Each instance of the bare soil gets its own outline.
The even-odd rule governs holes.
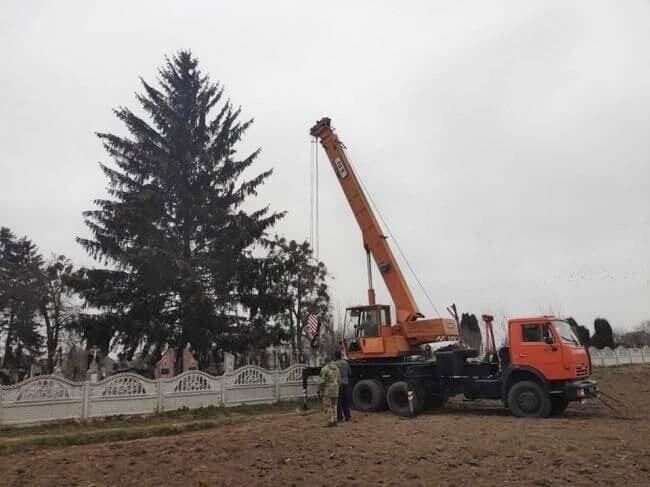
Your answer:
[[[82,486],[215,485],[241,486],[302,485],[316,486],[355,485],[442,485],[517,485],[556,486],[565,485],[609,485],[650,486],[650,365],[599,369],[596,375],[604,392],[617,397],[627,405],[629,418],[618,417],[600,403],[572,404],[563,417],[537,420],[511,418],[496,402],[453,402],[441,412],[425,414],[411,420],[400,419],[388,413],[356,414],[353,421],[334,428],[323,428],[324,418],[320,412],[261,415],[245,423],[222,426],[215,429],[159,438],[39,450],[0,457],[0,485],[78,485]]]

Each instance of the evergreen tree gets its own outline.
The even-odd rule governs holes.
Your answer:
[[[241,206],[271,174],[270,169],[247,180],[241,175],[257,158],[259,150],[243,158],[238,158],[235,147],[253,120],[240,121],[240,111],[223,99],[223,89],[200,71],[197,60],[188,51],[180,51],[159,70],[158,88],[142,80],[143,92],[136,97],[147,117],[142,118],[126,107],[114,111],[130,134],[125,137],[108,133],[98,134],[113,161],[112,165],[100,164],[109,181],[108,189],[111,199],[96,200],[97,209],[83,213],[93,238],[77,239],[90,255],[111,265],[108,269],[83,270],[76,275],[76,286],[89,304],[102,309],[103,317],[93,317],[91,323],[112,326],[110,334],[132,352],[140,345],[160,345],[163,341],[181,347],[190,342],[193,348],[203,351],[221,335],[225,336],[238,321],[237,292],[239,272],[252,258],[252,249],[283,214],[270,212],[268,207],[246,212]]]
[[[8,365],[7,361],[13,356],[12,350],[15,346],[22,356],[22,350],[26,349],[33,356],[38,353],[41,345],[41,337],[38,331],[38,323],[36,318],[39,302],[39,296],[40,272],[43,261],[36,247],[27,237],[17,238],[9,228],[4,227],[0,229],[0,335],[5,339],[2,347],[4,367]]]
[[[601,349],[606,347],[613,348],[615,347],[613,334],[612,327],[606,319],[602,318],[596,318],[594,322],[594,328],[595,332],[591,339],[591,345],[597,348]]]
[[[566,320],[572,328],[578,339],[581,345],[586,346],[590,346],[591,342],[590,332],[587,328],[578,324],[574,318],[570,317]]]

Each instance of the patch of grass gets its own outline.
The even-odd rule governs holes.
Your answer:
[[[148,416],[115,416],[93,420],[84,423],[72,421],[26,427],[5,428],[0,430],[0,456],[33,449],[52,448],[103,442],[122,441],[161,436],[165,436],[217,427],[230,424],[245,422],[259,415],[284,413],[295,410],[302,403],[285,401],[280,403],[242,406],[227,408],[210,406],[205,408],[191,409],[186,408]],[[317,408],[317,401],[311,400],[308,404],[311,409]]]
[[[158,426],[142,428],[123,428],[94,431],[89,431],[59,435],[45,435],[29,437],[25,439],[15,439],[0,443],[0,455],[7,455],[24,451],[45,448],[57,448],[69,446],[118,441],[124,441],[147,438],[166,436],[195,431],[208,429],[227,424],[232,424],[240,422],[233,418],[228,420],[218,421],[209,421],[162,425]]]

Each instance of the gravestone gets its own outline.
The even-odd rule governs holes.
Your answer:
[[[56,352],[54,359],[54,364],[53,375],[55,375],[64,376],[64,372],[63,361],[62,351],[61,347],[59,347]],[[68,378],[70,377],[65,377]]]
[[[124,353],[120,353],[119,355],[118,353],[118,358],[116,368],[117,373],[121,372],[125,372],[131,369],[131,367],[128,361],[127,362],[126,354]]]
[[[88,369],[90,352],[79,347],[74,343],[67,354],[65,360],[61,353],[60,373],[64,375],[67,379],[79,382],[85,380],[86,372]]]
[[[97,382],[100,378],[100,372],[99,367],[97,361],[97,356],[98,348],[95,346],[91,348],[92,358],[90,365],[87,370],[86,374],[86,378],[89,382],[93,383]]]
[[[32,363],[29,376],[30,378],[39,376],[45,374],[47,369],[47,362],[44,360],[40,360],[37,362]]]
[[[198,370],[198,362],[194,357],[191,351],[189,344],[184,350],[183,349],[182,372],[189,370]]]
[[[154,374],[156,378],[169,378],[174,376],[174,368],[176,360],[176,354],[174,349],[170,348],[164,352],[160,360],[156,363],[155,370],[155,374]]]
[[[215,354],[216,356],[216,347],[213,345],[211,349],[208,353],[208,365],[206,370],[209,374],[214,375],[219,375],[219,368],[217,364]]]
[[[290,357],[288,353],[284,352],[279,356],[279,364],[281,369],[286,369],[290,364]]]
[[[145,362],[143,357],[143,353],[139,352],[141,353],[136,354],[132,362],[131,363],[131,368],[138,372],[141,372],[145,370],[146,366],[145,367]]]
[[[116,362],[107,355],[100,360],[100,370],[102,379],[110,376],[114,374],[116,366]]]
[[[224,368],[225,372],[232,372],[234,369],[235,358],[234,355],[228,352],[224,352]]]

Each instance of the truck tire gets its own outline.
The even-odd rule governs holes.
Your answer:
[[[551,397],[551,415],[559,415],[563,414],[569,404],[568,400],[562,397]]]
[[[508,393],[508,407],[512,414],[518,417],[548,417],[551,412],[551,400],[540,384],[530,381],[522,381],[514,384],[510,389]]]
[[[354,408],[359,411],[368,412],[378,411],[385,408],[385,391],[383,385],[378,380],[370,379],[363,379],[355,384],[352,393],[352,400]]]
[[[398,381],[390,385],[386,394],[387,403],[390,410],[395,414],[401,416],[410,416],[411,412],[408,397],[408,384],[403,381]],[[423,408],[423,400],[421,390],[416,387],[413,391],[414,393],[413,403],[415,413],[421,412]]]

